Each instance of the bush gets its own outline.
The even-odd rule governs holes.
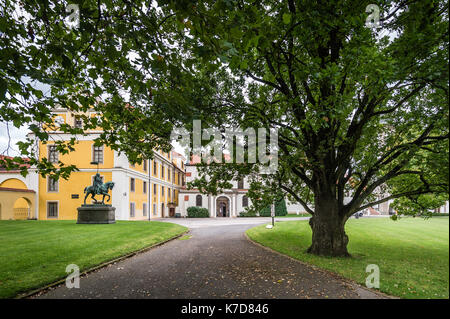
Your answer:
[[[447,213],[432,213],[431,216],[442,217],[449,217],[449,214]]]
[[[447,213],[438,213],[432,212],[434,213],[427,213],[417,214],[417,216],[426,217],[447,217],[450,215]]]
[[[239,217],[257,217],[257,215],[255,211],[250,211],[248,212],[241,212],[239,215]]]
[[[188,207],[187,210],[187,217],[190,218],[207,218],[209,217],[209,213],[208,209],[200,207],[192,206],[194,207]]]
[[[275,203],[275,216],[283,216],[287,215],[287,209],[284,197],[283,199]],[[272,207],[268,206],[261,210],[259,215],[265,217],[270,217],[271,215],[271,208]]]

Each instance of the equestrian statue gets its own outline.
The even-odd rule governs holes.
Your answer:
[[[84,200],[84,204],[86,205],[86,200],[90,193],[92,199],[95,201],[94,204],[100,204],[104,205],[105,196],[109,196],[107,201],[109,201],[111,196],[108,194],[109,190],[112,190],[114,186],[114,182],[109,182],[103,183],[101,177],[99,173],[97,173],[94,178],[93,184],[92,186],[88,186],[84,188],[84,193],[86,193]],[[102,201],[100,202],[99,202],[95,199],[95,195],[103,195]]]

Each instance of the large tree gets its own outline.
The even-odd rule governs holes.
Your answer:
[[[448,174],[431,174],[433,163],[443,163],[442,159],[448,158],[448,3],[443,1],[375,1],[380,14],[379,21],[373,20],[374,6],[366,7],[374,1],[256,1],[216,1],[191,4],[177,2],[172,7],[190,21],[189,31],[199,52],[199,61],[213,70],[212,64],[226,70],[235,81],[245,79],[245,85],[233,86],[222,80],[223,86],[217,89],[218,106],[214,118],[223,118],[245,129],[261,127],[278,129],[279,139],[278,173],[263,176],[256,174],[259,165],[206,165],[201,171],[210,178],[201,177],[191,185],[205,192],[214,192],[229,185],[223,180],[238,179],[242,175],[254,176],[250,192],[255,204],[270,202],[270,198],[282,192],[302,204],[311,215],[312,244],[308,251],[313,254],[348,257],[345,223],[351,215],[360,210],[391,199],[430,193],[446,193],[448,199]]]
[[[201,119],[204,126],[278,129],[278,171],[274,174],[257,174],[263,163],[209,165],[201,171],[205,174],[192,185],[203,191],[214,193],[229,185],[229,180],[249,176],[251,183],[250,195],[256,208],[263,208],[275,198],[285,195],[302,204],[313,216],[310,220],[313,236],[309,252],[322,255],[348,256],[345,222],[356,211],[385,200],[430,193],[448,193],[448,174],[429,173],[433,163],[440,163],[448,154],[448,3],[443,1],[225,1],[158,1],[158,8],[150,1],[78,1],[80,21],[78,28],[69,28],[64,23],[68,3],[57,1],[4,1],[6,8],[0,12],[1,75],[0,84],[1,119],[15,122],[16,126],[34,121],[30,128],[41,140],[49,139],[40,124],[51,123],[50,111],[56,104],[75,111],[82,111],[92,107],[104,115],[101,123],[87,121],[86,129],[100,124],[104,130],[98,141],[126,153],[133,160],[151,157],[153,147],[169,147],[171,127],[184,124],[191,129],[193,119]],[[25,81],[25,77],[51,86],[51,95],[46,95]],[[43,173],[58,172],[48,161],[39,161],[32,156],[32,161]],[[33,155],[30,141],[20,145],[24,154]],[[74,128],[63,127],[69,133],[84,133]],[[383,199],[373,195],[383,187],[381,194],[387,194]],[[74,168],[59,165],[67,174]],[[62,151],[71,148],[67,143],[60,146]],[[23,18],[17,17],[16,10],[25,14]]]

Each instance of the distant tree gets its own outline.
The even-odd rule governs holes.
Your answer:
[[[280,199],[282,200],[275,201],[275,216],[283,216],[287,215],[287,210],[286,203],[284,198]],[[271,216],[271,205],[268,205],[261,210],[259,214],[260,216],[269,217]]]

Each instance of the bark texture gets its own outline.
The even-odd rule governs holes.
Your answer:
[[[322,256],[343,257],[349,257],[350,255],[347,250],[348,238],[345,232],[345,223],[347,219],[343,213],[339,211],[338,204],[336,200],[329,199],[328,201],[326,199],[316,201],[316,205],[315,214],[308,220],[312,230],[312,243],[306,252],[313,254]]]

